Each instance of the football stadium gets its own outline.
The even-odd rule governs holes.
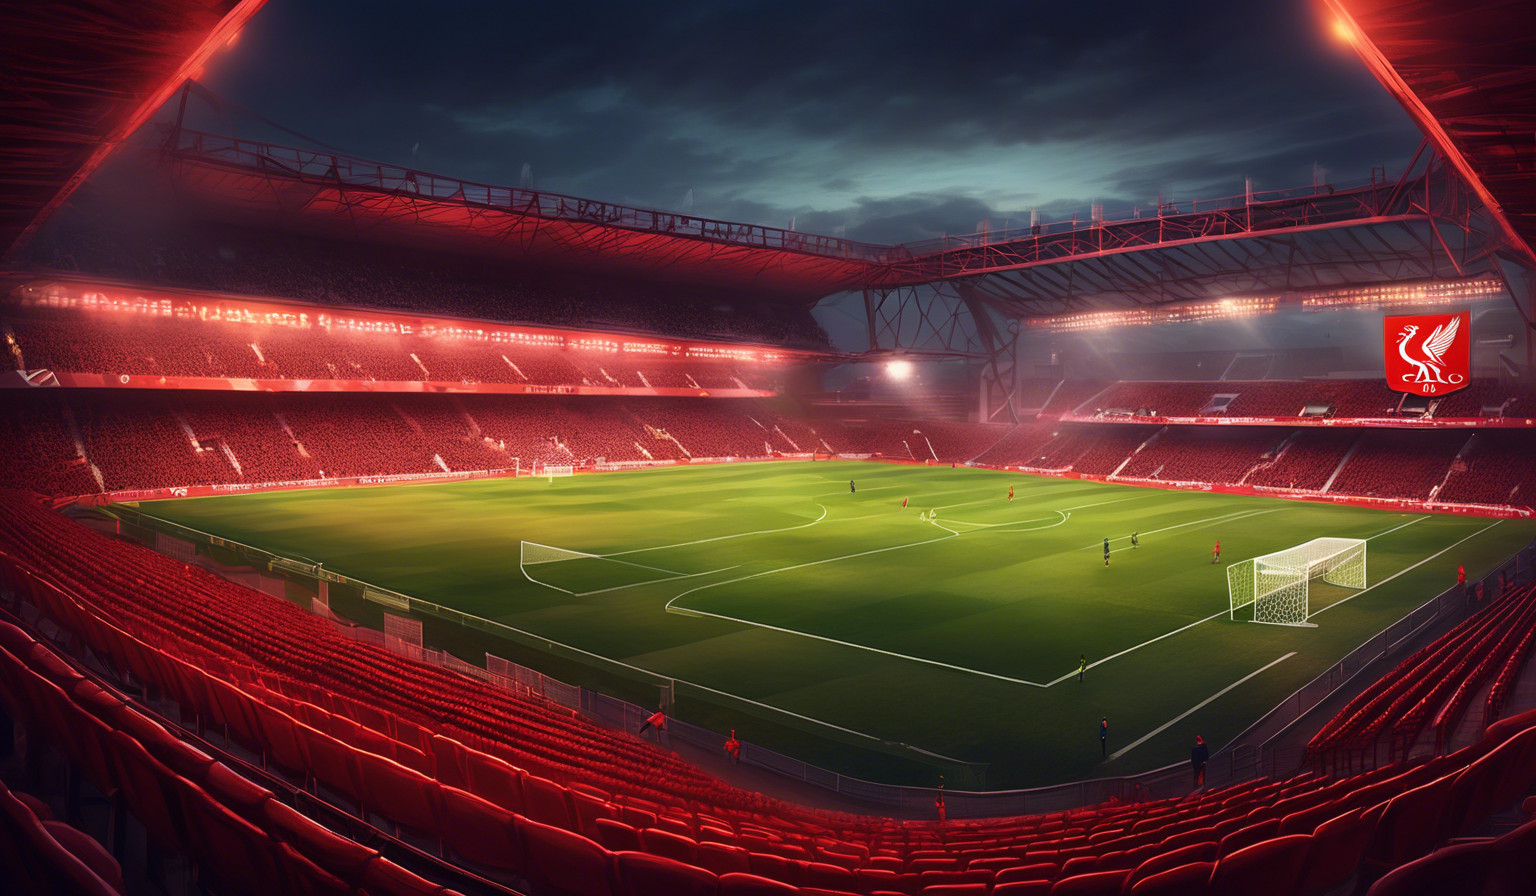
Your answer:
[[[370,4],[250,0],[0,2],[0,339],[0,867],[18,894],[924,896],[1524,893],[1536,891],[1536,8],[1502,0],[1286,0],[1253,15],[1194,4],[1156,25],[1128,6],[1114,21],[954,22],[935,4],[899,5],[874,22],[848,8],[694,4],[442,10],[413,27]],[[962,85],[908,71],[911,54],[996,68]],[[1173,30],[1210,50],[1142,54]],[[805,37],[838,28],[853,35],[836,51]],[[692,62],[737,66],[704,83]],[[1082,59],[1125,50],[1097,74]]]

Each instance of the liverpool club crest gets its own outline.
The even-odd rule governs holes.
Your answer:
[[[1389,387],[1394,390],[1424,396],[1436,396],[1456,391],[1468,385],[1470,370],[1470,311],[1446,314],[1391,316],[1384,317],[1384,343],[1386,376]]]

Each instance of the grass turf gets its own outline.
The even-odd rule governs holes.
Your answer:
[[[544,480],[506,480],[189,499],[143,505],[155,516],[282,554],[323,561],[326,568],[671,677],[793,713],[789,716],[679,684],[679,715],[849,774],[904,783],[1011,787],[1138,771],[1181,760],[1197,732],[1222,745],[1283,698],[1381,629],[1452,583],[1457,562],[1477,576],[1532,539],[1536,524],[1039,478],[994,471],[836,462],[726,465]],[[1369,591],[1313,585],[1314,629],[1228,622],[1225,564],[1326,536],[1369,538]],[[428,624],[428,640],[478,664],[482,649],[642,702],[657,691],[438,620]],[[1098,719],[1108,717],[1112,754],[1267,665],[1265,669],[1116,759],[1100,756]],[[596,556],[536,564],[520,571],[520,543],[524,540]],[[378,610],[356,602],[340,609],[376,623]],[[1081,684],[1075,675],[1079,653],[1093,663]],[[1112,538],[1112,565],[1104,567],[1101,543]],[[1211,544],[1220,538],[1223,564],[1211,563]],[[944,758],[986,765],[968,772]],[[817,723],[874,735],[871,741]]]

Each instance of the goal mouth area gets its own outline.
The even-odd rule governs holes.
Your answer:
[[[1229,594],[1229,619],[1237,621],[1241,610],[1252,607],[1251,616],[1243,621],[1271,624],[1316,627],[1307,621],[1311,614],[1311,582],[1319,579],[1330,585],[1357,590],[1366,588],[1366,542],[1361,539],[1322,537],[1285,550],[1241,561],[1227,567]]]

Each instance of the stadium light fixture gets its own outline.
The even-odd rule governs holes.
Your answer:
[[[895,380],[906,380],[910,378],[913,372],[913,366],[911,362],[904,360],[893,360],[887,363],[886,368],[888,375]]]

